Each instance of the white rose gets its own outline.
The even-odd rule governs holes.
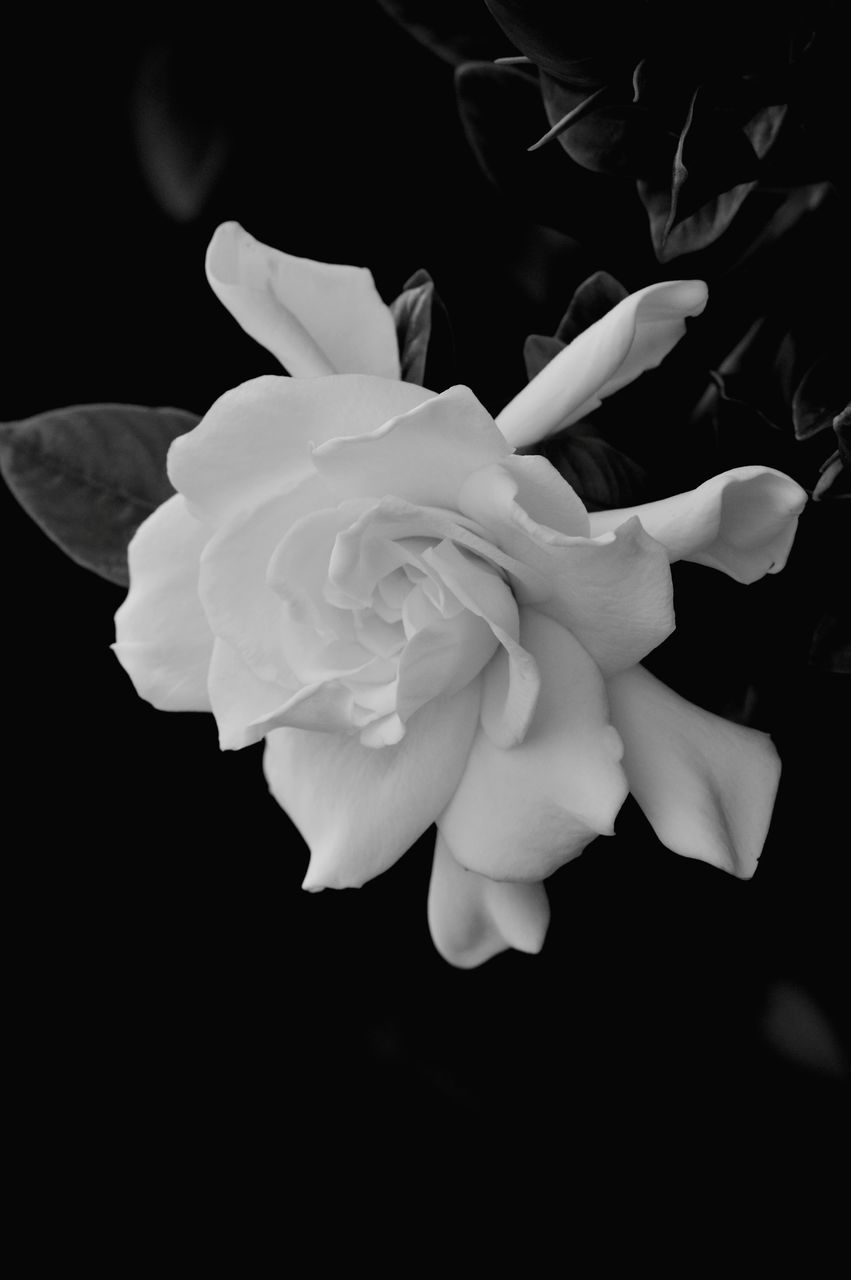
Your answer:
[[[513,452],[577,417],[664,357],[706,302],[701,282],[667,282],[635,293],[569,345],[494,421],[465,386],[437,394],[398,380],[399,359],[392,320],[366,270],[307,262],[259,245],[234,224],[224,224],[211,242],[207,271],[213,287],[245,329],[275,353],[294,376],[258,378],[224,394],[195,429],[172,445],[167,466],[177,494],[140,527],[129,548],[131,591],[116,617],[116,653],[140,694],[161,709],[213,711],[223,749],[266,739],[265,768],[271,789],[312,850],[305,888],[358,886],[391,866],[432,822],[438,832],[428,907],[436,947],[454,964],[473,966],[506,947],[540,950],[549,918],[543,879],[612,826],[629,789],[668,848],[746,877],[754,872],[773,808],[780,763],[767,735],[720,719],[684,701],[637,664],[674,629],[670,560],[689,557],[749,582],[784,565],[805,494],[788,476],[760,467],[738,468],[678,497],[638,509],[589,515],[573,490],[545,459]]]

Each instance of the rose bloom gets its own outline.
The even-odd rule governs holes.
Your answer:
[[[213,711],[224,750],[264,740],[267,783],[311,848],[305,888],[357,887],[391,866],[433,822],[438,829],[427,912],[436,947],[452,963],[468,968],[509,947],[535,953],[542,946],[549,915],[544,879],[600,834],[613,834],[615,817],[630,790],[667,848],[749,878],[763,846],[780,772],[768,735],[725,721],[683,700],[638,664],[674,630],[670,561],[686,557],[747,583],[783,567],[806,495],[785,475],[756,465],[726,472],[688,493],[631,510],[588,514],[576,493],[544,458],[514,452],[592,410],[600,400],[663,359],[707,300],[701,281],[658,283],[631,295],[568,346],[494,420],[465,386],[438,393],[401,381],[394,323],[367,270],[311,262],[268,249],[230,222],[217,229],[207,256],[211,286],[244,328],[277,356],[292,376],[262,376],[227,392],[169,452],[168,473],[177,493],[142,524],[129,547],[130,591],[116,618],[116,653],[140,695],[161,709]]]

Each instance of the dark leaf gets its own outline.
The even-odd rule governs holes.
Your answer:
[[[556,337],[566,344],[599,320],[628,295],[628,291],[614,276],[603,270],[596,272],[578,286],[566,312],[556,331]]]
[[[827,613],[821,619],[814,632],[809,658],[811,664],[823,670],[844,674],[851,674],[851,616],[847,615],[843,618]]]
[[[530,381],[554,358],[563,350],[566,344],[557,338],[540,335],[529,335],[525,340],[523,352],[527,377]]]
[[[629,261],[639,273],[646,260],[653,261],[647,239],[645,216],[632,181],[589,172],[553,145],[530,153],[527,148],[549,128],[537,82],[514,68],[483,63],[471,63],[456,69],[456,89],[458,105],[466,136],[485,174],[524,216],[563,232],[611,255],[616,248],[620,260]]]
[[[446,62],[456,64],[479,58],[494,58],[512,52],[510,44],[490,17],[479,0],[379,0],[381,8],[414,38]]]
[[[541,448],[534,451],[544,455],[578,494],[589,510],[613,509],[636,504],[644,500],[646,485],[646,477],[643,468],[633,459],[602,437],[594,426],[587,422],[577,422],[558,435],[547,440]]]
[[[821,356],[809,367],[795,390],[792,405],[792,411],[796,438],[803,440],[831,426],[838,413],[847,400],[851,386],[851,378],[845,353],[836,348]]]
[[[527,377],[531,380],[568,344],[578,335],[600,319],[627,295],[627,289],[608,272],[598,271],[579,285],[564,316],[561,320],[554,336],[530,335],[523,346]]]
[[[401,377],[405,381],[423,385],[432,323],[432,308],[434,293],[434,282],[425,270],[420,269],[406,283],[403,291],[391,304],[390,309],[395,323],[400,357]]]
[[[742,126],[729,113],[715,108],[708,102],[703,109],[696,94],[677,146],[672,173],[666,180],[649,176],[638,179],[638,190],[648,212],[652,240],[658,261],[665,262],[686,253],[696,252],[714,243],[729,227],[747,197],[756,187],[760,162],[774,143],[786,113],[785,105],[775,104],[761,108]]]
[[[78,564],[122,586],[128,583],[126,548],[138,526],[174,492],[166,473],[166,454],[172,441],[198,424],[198,416],[180,409],[111,404],[93,404],[58,409],[0,427],[0,469],[12,493],[39,527]]]
[[[670,138],[658,114],[632,102],[614,100],[616,91],[605,86],[590,93],[585,89],[577,90],[541,73],[541,90],[548,117],[553,128],[569,114],[570,124],[557,132],[558,143],[576,163],[592,171],[617,176],[634,176],[653,170],[670,155]]]

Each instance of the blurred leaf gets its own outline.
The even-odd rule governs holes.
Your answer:
[[[487,13],[479,0],[378,0],[384,11],[420,43],[446,62],[457,64],[474,59],[494,58],[512,52],[510,44]]]
[[[120,585],[128,585],[126,547],[140,523],[175,492],[166,475],[166,454],[172,441],[198,424],[198,416],[179,409],[110,404],[94,404],[64,408],[0,426],[0,469],[12,493],[35,522],[74,562]]]
[[[230,131],[215,117],[219,98],[209,80],[198,79],[198,68],[205,66],[195,52],[179,47],[160,46],[146,51],[139,67],[133,93],[132,119],[140,165],[151,192],[164,212],[179,222],[189,222],[201,213],[224,169],[230,150]]]
[[[810,664],[820,669],[838,674],[851,674],[851,616],[840,618],[827,612],[821,619],[814,632],[809,658]]]
[[[589,510],[607,510],[632,505],[643,501],[647,483],[645,471],[635,460],[606,440],[590,422],[581,421],[572,425],[560,434],[552,437],[533,451],[546,457],[578,494]]]
[[[843,404],[847,401],[851,382],[845,353],[836,348],[819,357],[809,367],[795,390],[792,405],[795,434],[798,439],[803,440],[831,426]]]
[[[523,345],[527,376],[531,381],[567,344],[601,318],[627,295],[628,290],[608,272],[598,271],[579,285],[553,337],[531,334]]]
[[[423,385],[431,327],[434,286],[432,279],[425,270],[420,269],[406,283],[402,292],[391,304],[390,309],[395,322],[400,359],[401,377],[405,381]]]

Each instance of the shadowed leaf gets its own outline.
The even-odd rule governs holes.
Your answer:
[[[35,522],[76,563],[119,585],[128,585],[126,549],[139,524],[175,492],[166,475],[166,454],[172,441],[198,424],[198,416],[180,409],[111,404],[94,404],[63,408],[0,426],[0,469],[12,493]]]

